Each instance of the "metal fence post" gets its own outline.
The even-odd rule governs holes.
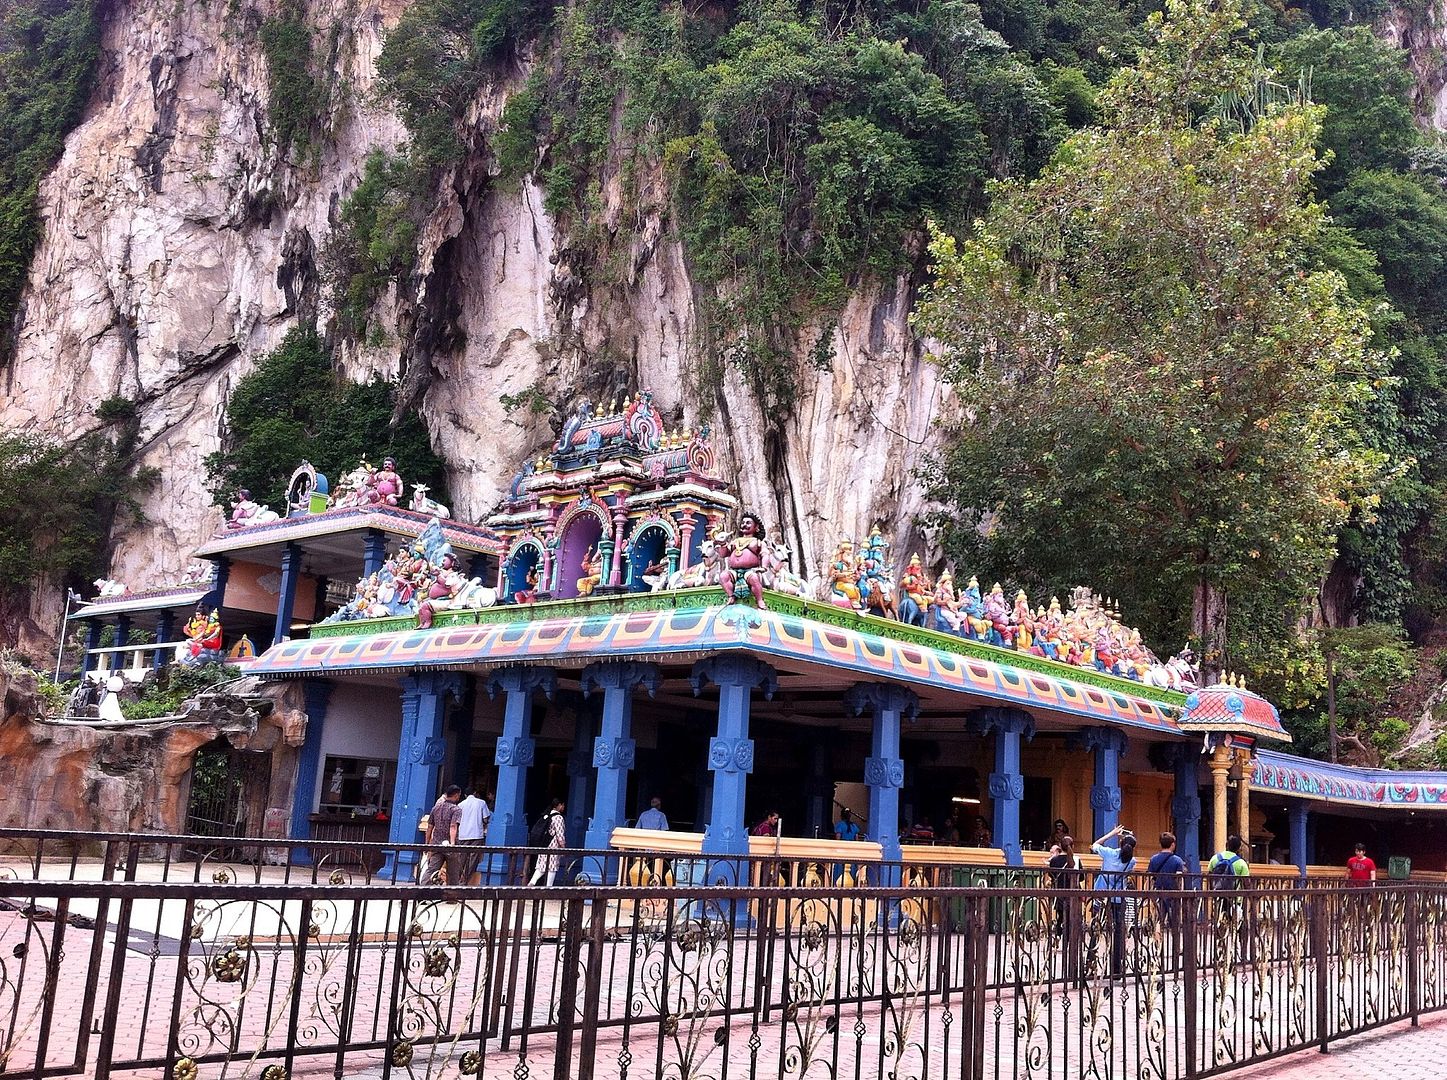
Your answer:
[[[1199,902],[1194,896],[1182,903],[1181,916],[1182,949],[1181,958],[1181,977],[1184,982],[1184,1011],[1185,1077],[1189,1080],[1199,1075],[1198,1051],[1199,1029],[1199,965],[1198,936],[1201,927]]]
[[[592,1080],[594,1073],[601,990],[602,968],[608,902],[600,892],[590,902],[589,928],[587,941],[588,951],[584,980],[582,1038],[576,1076],[577,1080]]]
[[[578,984],[578,962],[581,952],[584,899],[576,898],[567,900],[565,919],[560,932],[563,936],[560,946],[561,981],[558,994],[557,1031],[555,1047],[554,1080],[571,1080],[573,1073],[572,1053]]]
[[[1420,930],[1420,903],[1425,895],[1421,889],[1406,890],[1404,899],[1406,907],[1406,950],[1408,1007],[1413,1027],[1418,1027],[1421,1008],[1421,998],[1419,954],[1421,949]]]
[[[1311,925],[1312,948],[1316,963],[1315,981],[1316,999],[1316,1025],[1320,1052],[1327,1054],[1330,1035],[1328,1019],[1329,965],[1329,954],[1327,913],[1324,909],[1330,900],[1330,894],[1319,894],[1307,902],[1311,904]]]

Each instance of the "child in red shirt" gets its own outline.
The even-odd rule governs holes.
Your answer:
[[[1377,868],[1374,862],[1365,854],[1366,849],[1364,844],[1358,842],[1355,846],[1355,853],[1347,862],[1347,877],[1349,886],[1360,887],[1366,886],[1376,881]]]

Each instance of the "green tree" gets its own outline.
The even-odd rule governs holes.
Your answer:
[[[29,591],[42,578],[73,585],[91,580],[106,570],[106,549],[111,530],[118,520],[143,520],[136,497],[156,480],[156,471],[134,467],[138,428],[133,407],[115,398],[100,407],[101,427],[69,443],[35,432],[0,433],[0,638],[13,639],[13,617],[26,609]]]
[[[99,49],[100,30],[96,3],[73,0],[19,0],[0,8],[0,359],[8,350],[11,324],[42,227],[37,204],[38,184],[59,157],[65,136],[80,117],[90,92]]]
[[[921,330],[941,342],[940,362],[964,414],[939,462],[934,492],[952,507],[943,537],[951,554],[988,573],[1058,590],[1079,574],[1130,603],[1156,635],[1189,632],[1201,641],[1208,670],[1228,657],[1228,610],[1246,630],[1291,627],[1332,557],[1335,533],[1355,507],[1366,507],[1383,462],[1356,434],[1365,404],[1386,385],[1380,358],[1367,349],[1367,315],[1351,302],[1340,274],[1307,266],[1324,218],[1311,193],[1321,112],[1275,84],[1256,61],[1239,4],[1174,0],[1147,24],[1151,42],[1100,96],[1106,125],[1073,134],[1038,180],[998,185],[989,214],[962,243],[937,232],[931,245],[937,275],[916,317]]]
[[[427,430],[416,414],[397,410],[396,385],[380,378],[358,385],[336,374],[324,344],[312,327],[295,327],[251,373],[237,382],[226,408],[224,450],[207,458],[208,479],[216,505],[227,506],[239,488],[249,489],[255,499],[276,509],[284,507],[286,481],[304,457],[335,482],[343,472],[353,469],[364,455],[376,465],[387,455],[394,457],[406,483],[426,482],[437,499],[446,498],[443,464],[432,450]]]

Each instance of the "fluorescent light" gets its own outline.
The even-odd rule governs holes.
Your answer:
[[[952,797],[952,802],[957,803],[971,805],[980,805],[982,801],[978,798],[959,796]]]

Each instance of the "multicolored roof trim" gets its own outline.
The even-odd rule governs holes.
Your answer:
[[[1104,723],[1176,733],[1175,710],[1153,701],[949,652],[779,612],[737,606],[661,610],[579,616],[292,641],[270,648],[250,670],[253,675],[282,677],[425,668],[541,662],[576,668],[597,659],[647,658],[683,660],[737,648],[764,657],[820,665],[870,678],[882,678],[965,693],[992,701],[1049,710]]]
[[[1181,726],[1188,729],[1222,729],[1253,734],[1277,740],[1291,741],[1282,725],[1276,707],[1259,695],[1228,683],[1219,683],[1192,692],[1186,696],[1185,710],[1180,717]]]
[[[1252,783],[1256,788],[1295,796],[1386,808],[1447,810],[1447,774],[1436,772],[1399,772],[1390,770],[1370,769],[1313,761],[1262,749],[1257,753]]]
[[[202,545],[196,552],[197,557],[203,558],[286,541],[359,529],[372,528],[417,538],[427,527],[433,516],[400,507],[370,506],[337,508],[314,514],[302,514],[223,533]],[[445,538],[454,548],[495,554],[498,546],[497,534],[487,527],[446,520],[440,523]]]

